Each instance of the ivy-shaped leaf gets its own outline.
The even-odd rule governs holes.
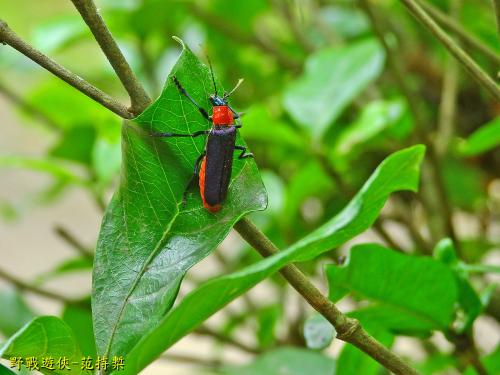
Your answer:
[[[210,108],[208,97],[213,91],[209,71],[184,44],[183,51],[168,78],[164,89],[159,98],[137,118],[124,124],[122,132],[122,145],[123,159],[120,185],[111,202],[104,217],[98,242],[94,266],[92,304],[94,326],[98,355],[125,355],[138,340],[155,327],[172,305],[185,272],[211,252],[226,236],[236,221],[248,212],[265,209],[267,202],[266,194],[254,159],[235,160],[227,199],[221,211],[214,215],[204,209],[197,190],[193,189],[185,206],[181,201],[187,184],[191,177],[196,160],[203,150],[206,138],[158,138],[149,136],[153,132],[191,133],[198,130],[209,129],[210,125],[187,99],[179,93],[171,78],[175,75],[193,98],[206,109]],[[238,135],[236,144],[243,145],[243,141]],[[217,81],[218,91],[222,92],[222,85]]]

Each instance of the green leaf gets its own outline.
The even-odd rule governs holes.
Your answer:
[[[0,375],[15,375],[15,372],[14,372],[6,367],[2,364],[0,362]]]
[[[276,330],[278,321],[282,315],[282,306],[277,304],[273,305],[267,306],[258,310],[256,316],[258,325],[258,329],[256,331],[256,337],[260,348],[267,348],[274,344],[276,340]]]
[[[49,155],[54,157],[61,158],[86,164],[90,164],[92,149],[95,141],[96,135],[95,129],[93,127],[85,126],[77,126],[65,130],[60,141],[50,150]]]
[[[13,357],[36,357],[40,366],[44,357],[53,357],[57,363],[58,358],[64,357],[68,358],[72,374],[88,373],[81,370],[81,364],[82,354],[75,337],[69,326],[57,317],[47,316],[35,318],[27,324],[9,339],[0,350],[0,357],[8,358]],[[43,374],[67,374],[69,370],[61,370],[56,365],[54,370],[40,369]]]
[[[469,136],[465,143],[463,143],[459,149],[462,154],[466,156],[475,156],[489,151],[499,146],[500,146],[500,117],[498,117],[493,120],[483,125]]]
[[[376,375],[380,373],[382,366],[372,358],[357,348],[353,345],[344,345],[344,346],[338,358],[335,375],[350,375],[354,374],[371,375]],[[391,346],[394,340],[394,336],[379,328],[368,332],[380,342],[387,347]]]
[[[312,351],[295,348],[281,348],[261,355],[250,364],[243,366],[236,366],[223,372],[226,375],[274,375],[278,374],[289,375],[322,375],[335,373],[335,363],[333,359]]]
[[[188,197],[187,205],[182,205],[182,196],[192,173],[195,162],[204,149],[205,138],[157,138],[149,136],[151,132],[164,132],[189,133],[210,127],[197,110],[176,88],[171,79],[174,74],[193,98],[204,107],[210,108],[209,99],[212,89],[209,69],[199,61],[187,47],[183,51],[172,71],[160,97],[136,119],[124,125],[122,135],[123,164],[119,189],[114,195],[104,217],[98,242],[94,266],[92,303],[97,346],[99,355],[125,355],[147,333],[155,327],[172,305],[185,272],[211,252],[226,236],[236,221],[248,212],[265,209],[266,205],[266,194],[254,159],[235,160],[228,195],[221,211],[214,215],[204,208],[196,188]],[[236,144],[243,145],[243,140],[238,135]],[[223,92],[221,83],[217,81],[218,91]]]
[[[483,304],[480,297],[472,286],[468,278],[467,267],[469,266],[459,260],[453,243],[450,239],[446,238],[438,242],[434,250],[434,257],[449,267],[452,271],[456,280],[459,294],[458,301],[463,314],[458,314],[458,318],[455,324],[455,330],[459,332],[467,331],[472,325],[475,319],[480,315],[484,308]]]
[[[41,274],[36,277],[36,283],[43,283],[50,279],[68,274],[69,273],[84,271],[88,271],[92,269],[93,264],[93,260],[89,257],[85,256],[80,256],[82,257],[77,257],[66,260],[57,265],[54,269],[48,271]]]
[[[36,316],[28,306],[20,293],[16,289],[10,288],[0,290],[0,331],[7,337],[12,335],[28,322]]]
[[[360,148],[385,130],[399,123],[405,113],[406,107],[405,103],[400,99],[394,100],[378,100],[370,103],[364,107],[358,119],[352,124],[344,128],[335,143],[334,150],[337,157],[348,157],[352,159],[358,153]]]
[[[327,273],[330,289],[330,297],[333,301],[337,301],[350,291],[366,299],[387,305],[392,309],[408,316],[421,323],[421,330],[434,329],[447,329],[454,319],[454,306],[458,299],[458,292],[454,276],[450,269],[440,262],[430,258],[410,256],[399,253],[375,244],[366,244],[353,247],[348,261],[344,266],[339,267],[333,265],[327,266]]]
[[[223,276],[207,282],[189,294],[173,309],[164,317],[154,330],[144,335],[126,357],[127,365],[122,375],[136,374],[163,352],[213,314],[234,299],[290,262],[309,260],[345,242],[370,227],[391,192],[402,189],[416,190],[418,183],[418,173],[424,150],[424,146],[415,146],[396,153],[384,160],[356,196],[343,211],[306,239],[269,258],[263,260],[235,273]]]
[[[74,333],[82,352],[84,356],[89,356],[96,360],[97,356],[93,331],[92,317],[91,310],[82,306],[76,305],[66,305],[61,317],[67,325],[71,328]]]
[[[41,159],[36,159],[28,157],[18,156],[0,156],[0,167],[5,167],[18,168],[41,172],[46,173],[62,181],[74,183],[80,185],[87,185],[87,182],[82,178],[71,171],[58,161],[49,158]]]
[[[67,16],[53,18],[44,22],[37,24],[34,30],[32,39],[34,44],[42,51],[45,53],[50,53],[70,45],[79,39],[88,35],[87,31],[79,16],[75,15]]]
[[[335,329],[328,320],[319,314],[314,314],[308,318],[305,322],[304,327],[304,336],[306,343],[307,347],[311,349],[323,349],[329,346],[333,340],[336,333]]]
[[[286,109],[296,122],[311,132],[314,136],[319,137],[326,131],[328,127],[364,88],[376,79],[383,69],[384,53],[379,44],[373,38],[344,47],[335,47],[322,50],[309,57],[306,63],[304,74],[287,88],[284,95],[284,105]]]

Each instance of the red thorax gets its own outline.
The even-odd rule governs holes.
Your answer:
[[[230,110],[228,106],[214,106],[213,109],[212,120],[214,125],[221,125],[230,126],[234,124],[233,114],[231,110]]]

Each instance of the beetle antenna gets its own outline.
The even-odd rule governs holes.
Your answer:
[[[240,78],[234,88],[229,92],[224,94],[224,99],[226,99],[235,92],[242,83],[245,80],[242,78]]]
[[[210,58],[209,59],[208,53],[206,56],[209,66],[210,71],[213,84],[215,92],[215,95],[218,96],[217,88],[216,85],[215,80],[214,73]]]

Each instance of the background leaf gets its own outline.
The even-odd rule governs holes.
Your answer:
[[[419,257],[404,255],[375,244],[358,245],[351,249],[348,263],[340,267],[332,265],[328,266],[326,270],[330,289],[330,300],[337,301],[347,293],[351,292],[365,299],[377,302],[391,309],[385,316],[399,319],[399,315],[406,315],[410,319],[420,323],[420,330],[437,329],[446,329],[454,319],[454,306],[458,299],[458,292],[454,276],[450,269],[440,262],[427,257]],[[371,321],[376,322],[375,316],[371,316]]]
[[[0,316],[0,331],[7,337],[12,335],[28,322],[35,317],[35,313],[31,310],[18,290],[13,288],[7,288],[0,291],[0,305],[2,308]]]
[[[68,357],[70,370],[60,370],[56,364],[55,370],[44,369],[40,368],[40,372],[47,374],[88,374],[88,372],[81,370],[81,364],[82,354],[75,337],[70,327],[59,318],[50,316],[46,316],[36,318],[26,325],[8,340],[0,350],[0,356],[5,358],[14,357],[34,357],[38,358],[38,364],[42,363],[41,357],[53,357],[57,363],[57,358]]]
[[[301,78],[297,80],[286,89],[284,97],[284,107],[297,123],[309,130],[313,135],[318,136],[322,135],[330,124],[335,120],[350,102],[381,73],[384,61],[384,52],[375,40],[371,39],[352,44],[346,47],[338,47],[325,49],[314,54],[306,61],[305,72]]]

